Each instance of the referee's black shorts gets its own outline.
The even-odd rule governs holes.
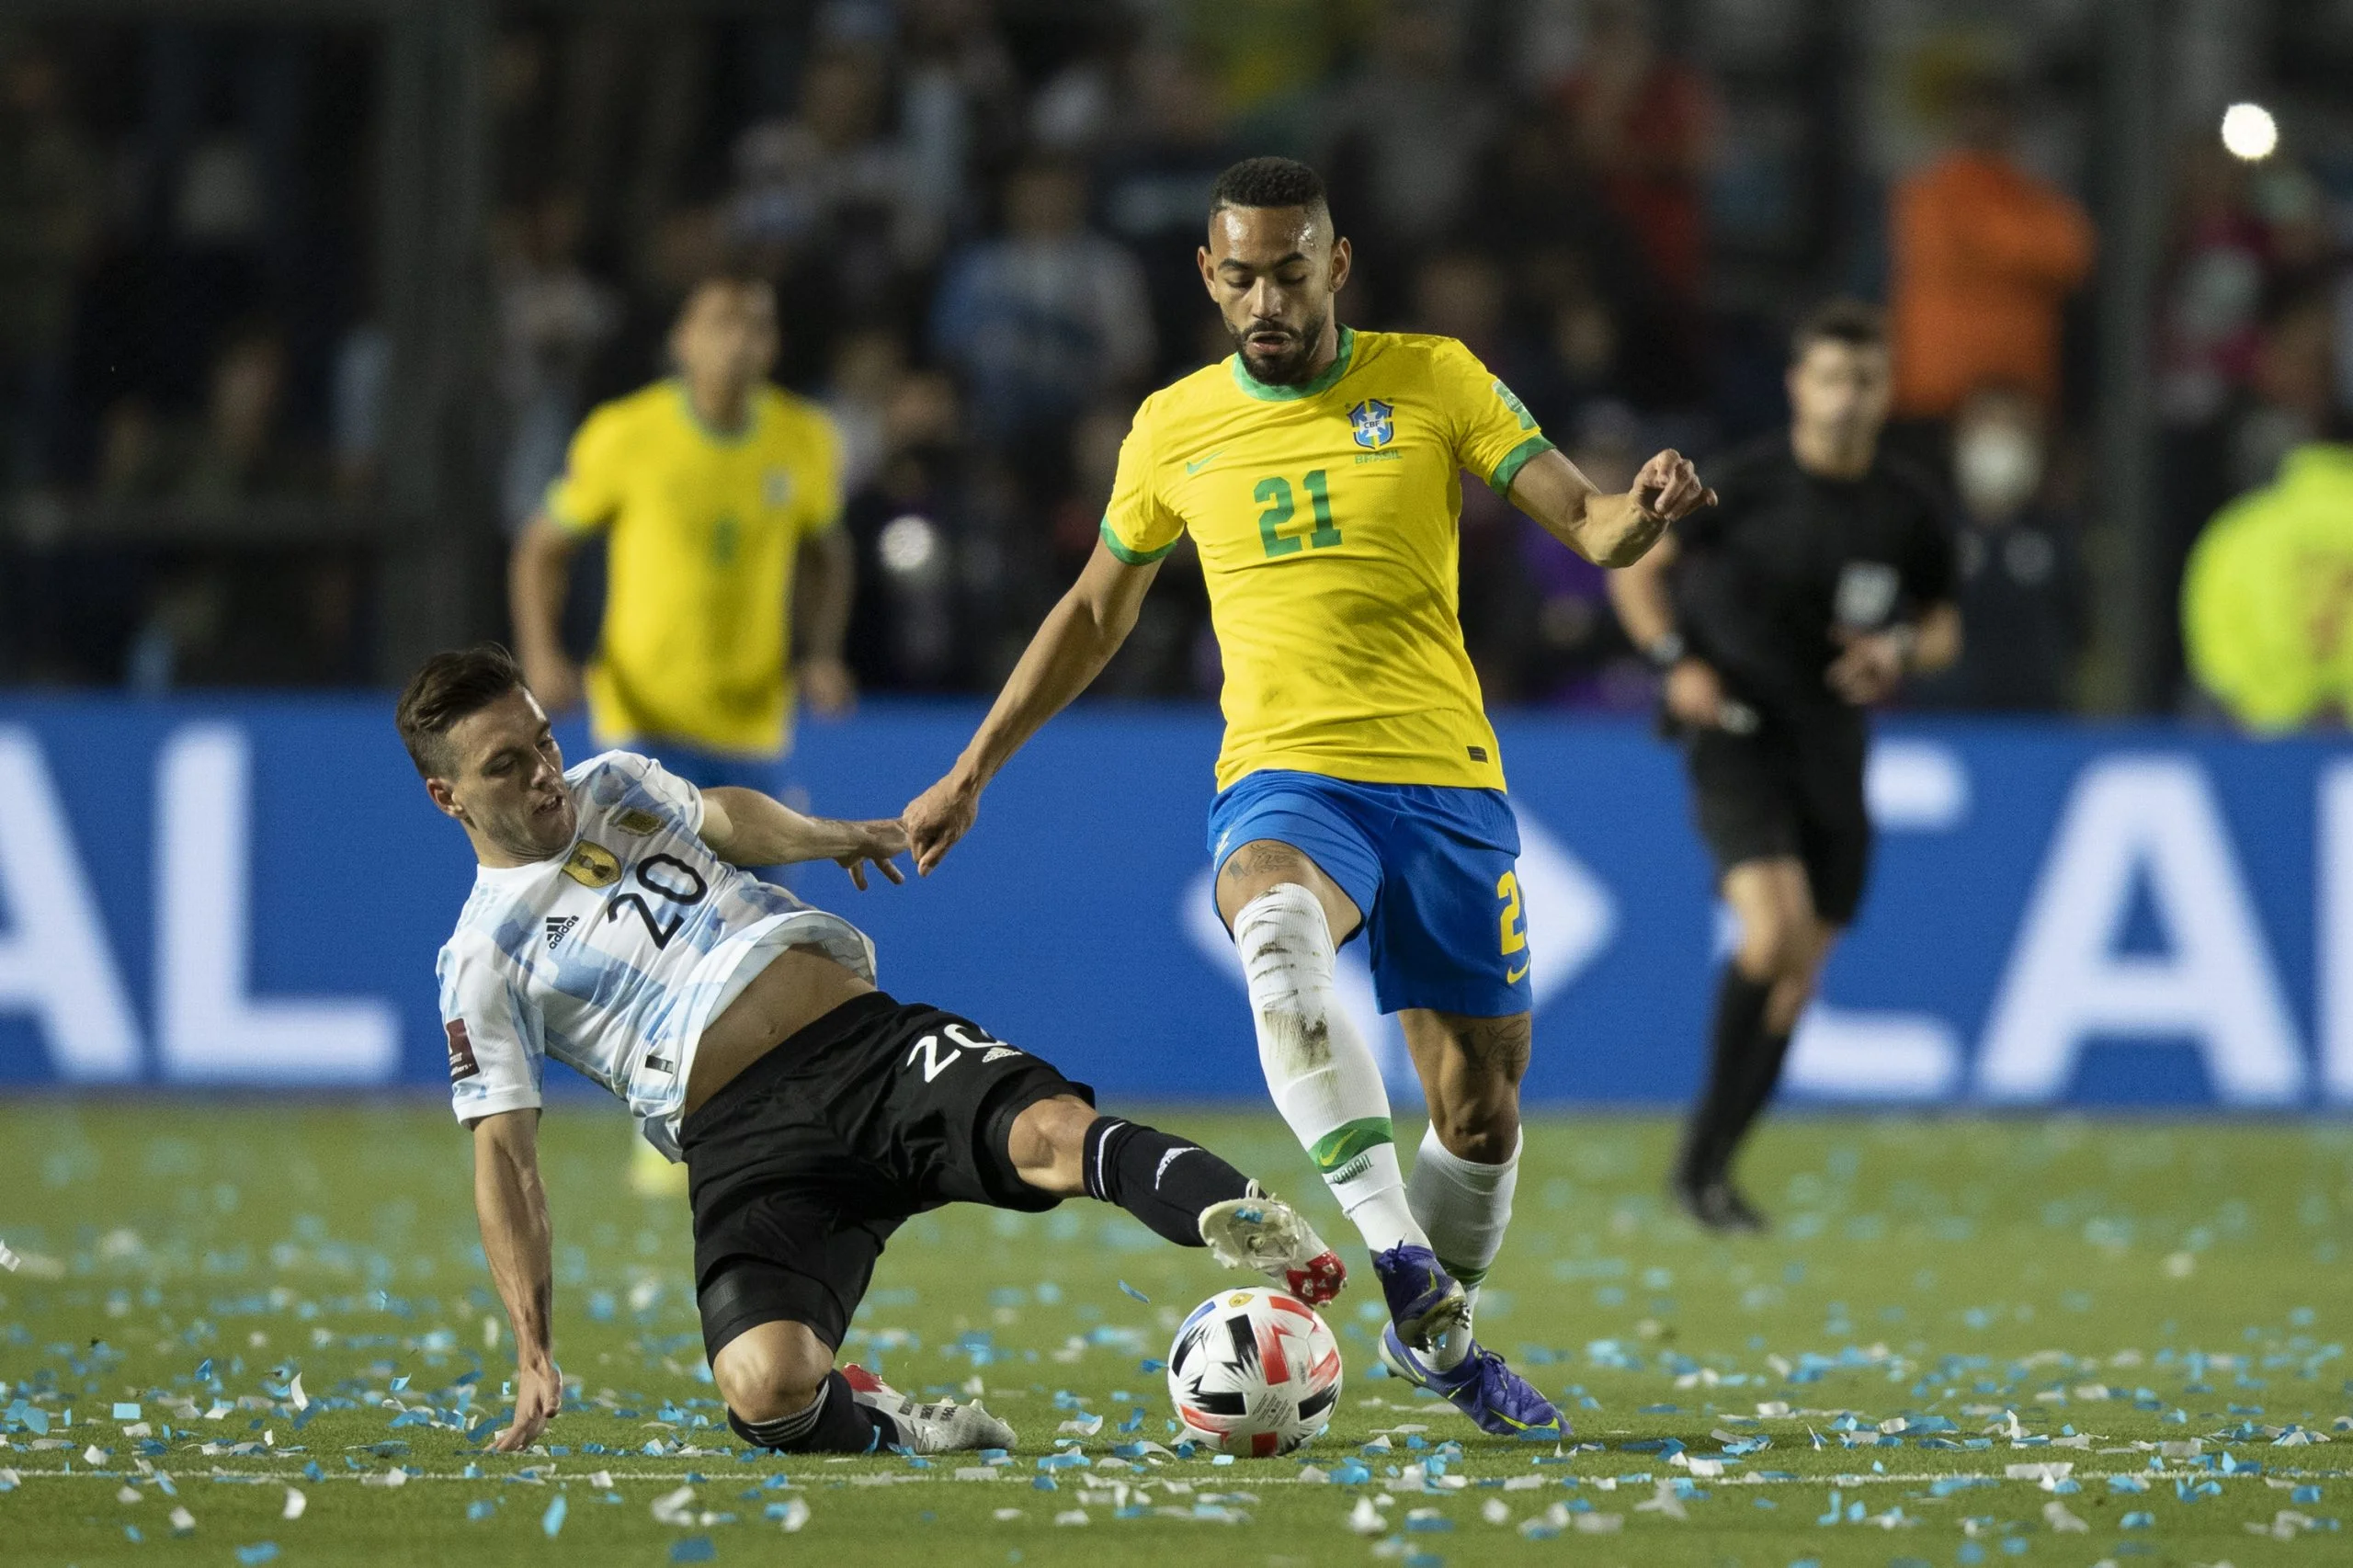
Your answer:
[[[1836,926],[1851,925],[1864,892],[1873,840],[1863,791],[1868,732],[1860,722],[1790,728],[1775,724],[1745,735],[1712,728],[1690,733],[1684,742],[1698,826],[1713,857],[1720,878],[1736,865],[1768,858],[1794,858],[1802,863],[1817,917]]]
[[[1074,1094],[1092,1103],[1092,1091],[961,1017],[873,992],[836,1007],[770,1050],[684,1119],[680,1140],[689,1175],[698,1294],[708,1355],[761,1322],[798,1321],[837,1349],[887,1238],[909,1215],[957,1200],[1032,1211],[1051,1209],[1060,1199],[1021,1181],[1007,1153],[1011,1126],[1021,1111],[1042,1099]]]

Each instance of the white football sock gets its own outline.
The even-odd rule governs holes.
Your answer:
[[[1481,1285],[1500,1248],[1510,1218],[1523,1140],[1517,1135],[1511,1155],[1499,1165],[1464,1160],[1445,1149],[1433,1124],[1420,1143],[1407,1189],[1413,1213],[1430,1237],[1433,1249],[1449,1274],[1463,1285],[1474,1307]]]
[[[1335,953],[1326,919],[1315,894],[1296,883],[1282,883],[1246,903],[1235,917],[1233,932],[1245,969],[1262,1067],[1278,1108],[1372,1251],[1378,1253],[1402,1244],[1429,1244],[1409,1205],[1396,1150],[1385,1086],[1371,1051],[1339,1006],[1334,983]]]

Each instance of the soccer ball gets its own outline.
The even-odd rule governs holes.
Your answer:
[[[1324,1432],[1335,1410],[1342,1381],[1341,1359],[1334,1335],[1313,1309],[1284,1291],[1265,1287],[1227,1290],[1200,1304],[1183,1321],[1168,1356],[1167,1375],[1170,1395],[1188,1438],[1219,1451],[1260,1458],[1289,1452]]]

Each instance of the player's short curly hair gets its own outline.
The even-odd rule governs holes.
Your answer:
[[[1303,163],[1285,157],[1269,155],[1246,159],[1230,165],[1220,175],[1213,188],[1211,216],[1228,208],[1302,208],[1327,218],[1329,211],[1324,184],[1314,170]]]
[[[458,722],[519,688],[527,688],[520,666],[506,646],[487,641],[467,648],[437,653],[421,666],[404,689],[395,710],[395,723],[411,760],[422,777],[447,777],[454,765],[446,737]]]

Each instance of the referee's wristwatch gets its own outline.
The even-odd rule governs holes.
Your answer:
[[[1649,664],[1661,672],[1670,671],[1686,657],[1688,650],[1685,640],[1677,631],[1668,631],[1641,645],[1639,652]]]

